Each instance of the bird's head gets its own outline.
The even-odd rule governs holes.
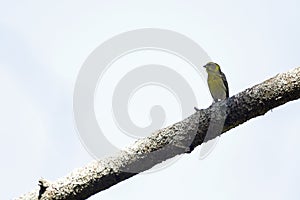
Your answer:
[[[217,73],[221,71],[220,68],[220,67],[217,63],[211,62],[208,63],[203,67],[206,68],[207,71],[213,72]]]

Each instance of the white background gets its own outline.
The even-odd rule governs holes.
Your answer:
[[[297,0],[277,1],[178,1],[173,0],[159,1],[147,1],[72,1],[18,1],[0,2],[0,127],[1,141],[0,199],[12,199],[30,190],[37,185],[37,181],[41,176],[52,181],[67,174],[75,168],[82,167],[93,159],[83,147],[77,133],[73,118],[72,103],[74,84],[81,65],[90,53],[100,44],[113,36],[126,31],[141,28],[158,28],[169,29],[183,34],[192,39],[202,46],[212,59],[220,64],[228,79],[231,95],[235,94],[281,72],[299,66],[300,41],[299,36],[300,4]],[[199,198],[207,200],[224,199],[236,200],[245,199],[300,199],[299,185],[300,181],[300,155],[299,116],[300,104],[298,100],[275,109],[264,116],[252,120],[230,131],[221,137],[214,151],[205,160],[199,160],[199,147],[191,154],[183,156],[178,162],[159,172],[136,176],[96,195],[92,199],[176,199]]]

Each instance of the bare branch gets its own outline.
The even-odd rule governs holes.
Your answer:
[[[109,158],[93,162],[80,169],[75,170],[68,175],[54,182],[47,182],[47,187],[39,187],[17,199],[85,199],[93,195],[154,166],[159,163],[180,154],[192,152],[191,151],[197,146],[247,121],[252,118],[263,115],[270,110],[293,100],[300,98],[300,66],[288,72],[280,74],[240,93],[226,100],[213,104],[209,108],[200,110],[190,116],[182,121],[155,132],[150,136],[137,141],[131,146],[125,149],[114,156]],[[222,128],[214,135],[206,136],[208,128],[213,123],[220,121],[225,116],[227,116]],[[39,190],[43,188],[43,193]]]

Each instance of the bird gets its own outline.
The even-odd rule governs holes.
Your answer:
[[[214,101],[215,102],[226,99],[229,97],[229,92],[228,83],[225,75],[221,70],[220,66],[216,63],[212,62],[208,62],[204,67],[205,68],[208,75],[207,81],[209,89]]]
[[[216,63],[212,62],[208,62],[207,64],[203,66],[208,74],[207,81],[210,92],[213,99],[213,102],[217,102],[228,98],[229,96],[229,92],[228,83],[225,75],[221,70],[220,66]],[[195,107],[195,108],[198,112],[199,109]]]

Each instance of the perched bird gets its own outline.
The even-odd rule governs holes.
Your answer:
[[[204,67],[206,70],[208,74],[208,76],[207,81],[209,89],[215,103],[216,102],[222,100],[223,100],[229,97],[229,92],[228,83],[226,79],[225,74],[221,71],[220,66],[216,63],[212,62],[208,62]],[[198,111],[199,109],[195,107],[195,111],[196,109]]]
[[[226,79],[225,74],[221,71],[220,67],[217,63],[209,62],[203,67],[206,68],[208,75],[207,81],[209,89],[215,103],[216,102],[222,100],[223,100],[229,97],[229,92],[228,83]]]

